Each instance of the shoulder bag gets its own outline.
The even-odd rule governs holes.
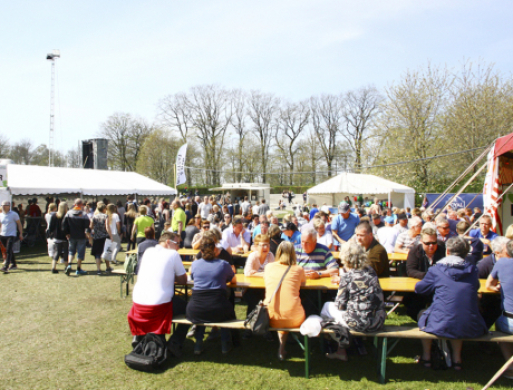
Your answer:
[[[248,314],[247,318],[244,322],[244,326],[252,331],[256,335],[264,335],[268,332],[269,328],[269,317],[267,305],[262,301],[260,301],[252,312]],[[268,303],[270,303],[281,286],[282,283],[291,266],[289,266],[283,275],[277,287],[271,297]]]

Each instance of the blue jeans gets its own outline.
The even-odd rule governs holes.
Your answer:
[[[229,342],[231,339],[231,330],[226,328],[221,328],[220,331],[221,338],[222,342]],[[200,339],[203,340],[206,327],[204,326],[197,326],[196,329],[195,334],[195,338],[196,340]]]
[[[69,256],[75,256],[76,253],[78,258],[80,260],[84,260],[85,256],[86,244],[87,240],[85,239],[74,239],[70,238],[69,241],[69,250],[68,252]]]
[[[496,328],[501,331],[506,333],[513,334],[513,319],[511,318],[506,317],[502,314],[497,320],[495,324],[496,324]]]

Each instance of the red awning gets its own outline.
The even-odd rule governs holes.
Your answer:
[[[498,138],[495,143],[495,148],[494,157],[496,158],[509,152],[513,150],[513,133],[512,133],[505,136]]]

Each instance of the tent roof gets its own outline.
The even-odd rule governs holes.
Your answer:
[[[51,167],[8,164],[7,171],[8,187],[13,195],[35,195],[77,193],[96,196],[101,195],[128,195],[133,194],[150,196],[155,195],[163,196],[176,194],[175,189],[134,172],[126,172],[103,170]]]
[[[373,175],[349,173],[342,173],[330,179],[311,188],[306,192],[309,194],[363,194],[367,195],[378,194],[387,194],[391,192],[400,193],[415,193],[415,189]]]
[[[495,143],[494,154],[495,154],[495,158],[505,154],[513,150],[513,133],[512,133],[505,136],[498,138]]]

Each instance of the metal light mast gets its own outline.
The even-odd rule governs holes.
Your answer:
[[[54,49],[51,53],[47,54],[46,59],[52,62],[51,71],[51,95],[50,118],[50,123],[49,144],[48,148],[49,150],[49,166],[53,166],[53,159],[54,137],[54,98],[55,76],[55,59],[60,57],[60,50]]]

